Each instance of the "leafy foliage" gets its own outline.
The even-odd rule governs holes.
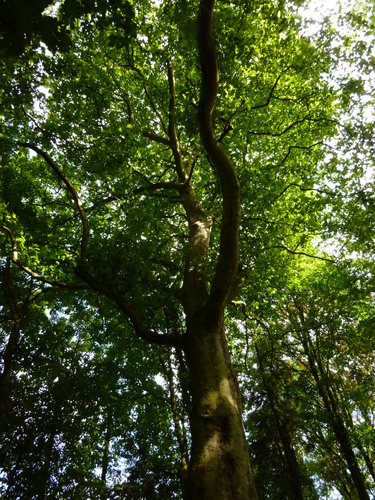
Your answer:
[[[109,1],[5,2],[1,6],[12,24],[1,23],[0,155],[0,272],[1,396],[1,401],[0,492],[7,498],[187,498],[186,477],[192,442],[192,363],[185,341],[191,304],[214,289],[223,246],[225,187],[214,162],[202,144],[197,119],[201,81],[196,34],[197,2]],[[216,4],[214,24],[220,79],[213,119],[216,137],[234,164],[242,188],[238,272],[227,298],[225,321],[231,357],[243,396],[244,418],[258,498],[328,498],[336,490],[345,498],[368,498],[375,490],[374,364],[373,177],[373,118],[368,111],[374,100],[372,44],[375,18],[370,6],[354,3],[336,17],[313,23],[297,3],[254,1]],[[188,279],[205,286],[187,294]]]

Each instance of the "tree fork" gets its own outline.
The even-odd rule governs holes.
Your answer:
[[[198,114],[199,131],[203,145],[220,178],[223,195],[223,214],[220,235],[220,249],[214,278],[208,298],[193,301],[194,307],[185,309],[187,328],[187,345],[186,352],[190,375],[190,387],[192,399],[192,416],[191,423],[192,445],[188,479],[188,498],[204,500],[256,500],[257,496],[251,471],[248,448],[244,433],[241,396],[230,358],[224,327],[224,311],[230,288],[236,276],[238,259],[238,233],[240,217],[240,188],[234,166],[218,142],[213,129],[212,117],[218,88],[218,74],[213,26],[214,0],[201,0],[198,18],[198,42],[202,76],[202,83]],[[184,283],[186,295],[193,297],[195,292],[193,286],[198,283],[194,280]],[[196,277],[204,281],[203,273]]]

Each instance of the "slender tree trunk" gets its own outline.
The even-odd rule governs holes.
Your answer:
[[[262,357],[256,342],[255,343],[255,347],[258,361],[264,385],[271,409],[274,416],[279,436],[282,444],[283,450],[288,466],[289,474],[291,482],[291,491],[295,500],[303,500],[304,498],[302,482],[301,480],[302,476],[299,465],[294,448],[292,439],[281,415],[277,408],[277,397],[273,388],[268,381],[265,372]]]
[[[318,350],[311,339],[309,332],[309,326],[305,320],[305,315],[302,307],[296,303],[297,312],[299,318],[298,323],[302,327],[301,331],[306,333],[301,339],[304,350],[308,360],[309,367],[316,384],[319,393],[322,399],[331,421],[332,428],[344,459],[349,470],[360,500],[370,500],[365,479],[362,473],[352,446],[350,436],[345,424],[337,397],[329,381],[329,377],[324,367]]]
[[[3,357],[3,369],[0,375],[0,415],[5,413],[7,411],[11,387],[11,380],[13,369],[14,359],[14,355],[16,351],[21,334],[21,325],[25,311],[27,307],[27,302],[23,303],[23,308],[19,306],[13,290],[11,279],[11,266],[10,261],[8,261],[3,271],[2,276],[6,291],[6,295],[11,317],[11,326],[8,340]]]
[[[103,500],[107,498],[106,489],[107,476],[109,464],[109,455],[110,443],[112,436],[112,410],[108,407],[107,421],[106,426],[106,430],[104,438],[104,446],[102,460],[101,483],[101,489],[100,498]]]
[[[189,498],[204,500],[244,500],[257,498],[250,466],[248,446],[245,438],[242,417],[242,407],[240,394],[229,356],[228,348],[223,326],[223,315],[217,325],[216,321],[212,325],[206,312],[191,319],[188,330],[188,349],[187,356],[191,375],[192,413],[192,447],[188,481],[189,485]]]
[[[0,375],[0,414],[5,413],[7,409],[10,395],[11,383],[11,379],[13,367],[14,354],[18,344],[20,336],[20,331],[21,319],[18,319],[13,322],[7,345],[5,349],[3,361],[3,370]]]
[[[360,500],[370,500],[363,475],[358,465],[356,457],[353,450],[347,430],[338,410],[332,409],[333,428],[341,449],[346,461],[359,496]]]
[[[160,353],[160,360],[166,377],[168,382],[169,396],[169,401],[172,412],[174,425],[175,429],[175,433],[179,446],[181,461],[180,467],[178,473],[181,482],[182,498],[185,500],[187,497],[186,488],[187,490],[187,477],[189,458],[187,440],[184,432],[183,423],[181,422],[179,410],[177,404],[175,386],[173,378],[173,370],[171,360],[171,354],[169,351],[168,363],[165,363]]]
[[[332,428],[340,447],[343,456],[346,462],[359,497],[362,500],[371,500],[367,491],[366,483],[358,464],[357,459],[353,450],[348,432],[345,425],[336,397],[326,381],[324,381],[324,372],[320,377],[319,369],[316,365],[313,354],[309,348],[308,344],[304,341],[304,347],[307,355],[310,368],[325,406],[330,416],[332,423]]]
[[[51,471],[51,467],[54,443],[55,440],[56,430],[52,428],[45,445],[43,456],[44,461],[39,472],[39,489],[38,498],[48,498],[48,492],[50,484]]]
[[[293,492],[293,496],[295,500],[303,500],[304,498],[302,483],[301,478],[301,474],[299,466],[295,452],[293,442],[286,426],[282,420],[281,420],[275,405],[271,404],[272,410],[276,420],[277,429],[282,443],[284,453],[288,465],[289,473],[291,480],[291,491]]]
[[[368,453],[362,447],[362,451],[361,451],[368,469],[374,481],[375,481],[375,469],[372,461]]]
[[[368,453],[365,449],[358,435],[355,435],[355,444],[356,446],[359,450],[366,464],[367,468],[373,479],[375,482],[375,470],[373,462],[371,459],[370,455]]]

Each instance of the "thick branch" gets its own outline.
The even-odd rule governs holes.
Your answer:
[[[165,124],[161,114],[159,112],[152,97],[147,88],[145,78],[140,70],[133,65],[132,68],[140,77],[142,79],[143,87],[146,96],[150,104],[152,109],[158,118],[161,126],[163,130],[166,135],[168,134],[168,130]]]
[[[87,283],[91,289],[100,293],[113,300],[117,305],[120,311],[122,311],[129,320],[133,327],[136,334],[145,341],[161,345],[168,345],[183,348],[183,337],[175,334],[158,334],[145,328],[140,318],[135,310],[131,308],[121,295],[116,292],[113,288],[109,288],[105,284],[101,283],[92,276],[82,267],[78,267],[76,270],[76,276]]]
[[[213,115],[218,89],[218,71],[215,42],[213,34],[213,22],[214,0],[201,0],[198,21],[198,44],[202,75],[202,81],[200,99],[198,110],[198,120],[201,140],[211,162],[214,166],[220,178],[223,195],[223,213],[220,237],[220,248],[216,271],[211,290],[209,303],[212,308],[218,311],[223,308],[231,285],[236,276],[238,259],[238,232],[240,220],[240,186],[233,164],[217,140],[213,127]]]
[[[169,101],[168,124],[168,133],[170,145],[173,155],[177,173],[180,179],[183,183],[186,179],[186,175],[182,159],[180,144],[177,135],[175,123],[173,116],[174,116],[176,104],[176,97],[175,86],[174,69],[172,63],[168,61],[168,78],[170,101]]]
[[[125,314],[132,324],[137,335],[144,340],[158,344],[182,347],[183,342],[180,336],[170,334],[160,335],[145,329],[140,319],[136,313],[118,293],[102,284],[95,279],[85,270],[88,239],[89,234],[87,217],[78,194],[69,180],[49,156],[49,155],[33,144],[25,143],[18,143],[21,147],[26,147],[33,150],[38,154],[43,157],[66,186],[74,201],[79,211],[83,228],[83,232],[81,242],[81,252],[79,265],[77,266],[76,273],[77,277],[87,283],[91,289],[95,290],[105,295],[115,301],[121,311]],[[12,245],[13,260],[16,264],[33,277],[46,283],[55,285],[56,283],[46,279],[29,269],[19,263],[17,251],[14,237],[8,228],[3,228],[9,235],[11,239]]]
[[[153,183],[148,177],[138,170],[134,168],[132,170],[136,173],[147,183],[147,187],[145,189],[148,191],[152,191],[162,189],[166,189],[166,190],[170,189],[180,191],[185,187],[185,183],[167,182],[161,182]],[[135,190],[134,189],[134,193],[140,192],[144,192],[144,188],[139,188]]]
[[[169,140],[154,133],[146,130],[142,132],[142,136],[151,140],[158,143],[163,144],[169,147],[171,146]]]

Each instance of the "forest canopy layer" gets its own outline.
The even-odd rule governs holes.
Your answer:
[[[110,0],[4,1],[0,3],[0,492],[1,498],[196,499],[371,499],[375,494],[375,445],[374,156],[375,9],[372,3],[347,0],[321,16],[304,1]]]

